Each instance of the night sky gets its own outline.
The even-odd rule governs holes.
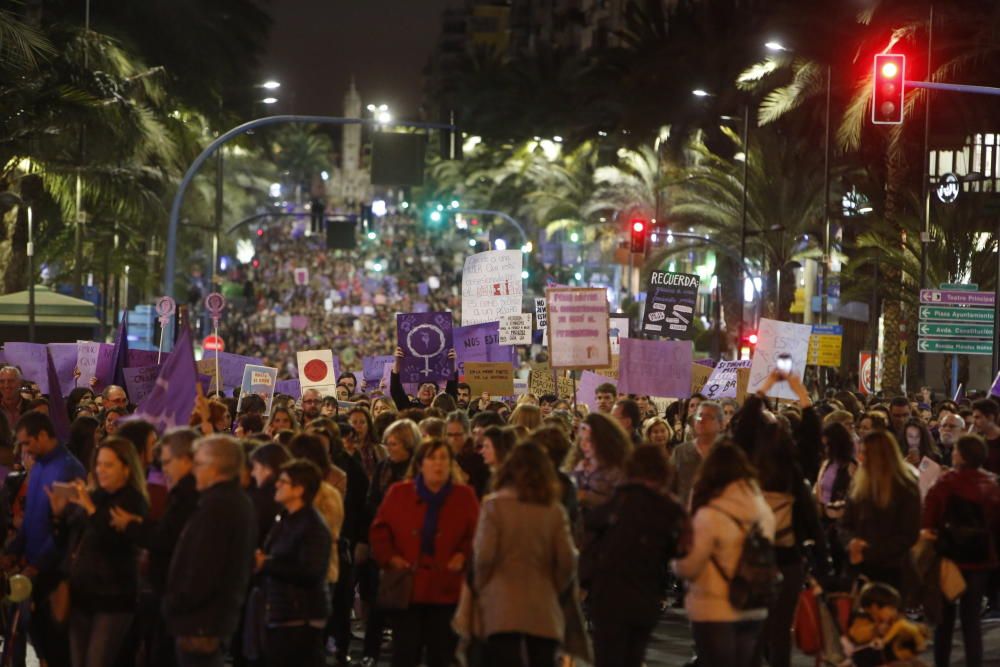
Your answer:
[[[339,115],[342,109],[342,100],[353,74],[364,104],[387,103],[396,118],[415,118],[421,99],[422,71],[439,36],[441,10],[457,0],[271,0],[268,6],[274,20],[269,48],[262,62],[261,77],[279,80],[283,85],[276,95],[280,100],[273,110],[284,113]]]

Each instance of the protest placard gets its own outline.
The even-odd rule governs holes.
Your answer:
[[[127,351],[125,367],[132,368],[138,368],[152,366],[165,363],[170,353],[163,353],[158,360],[158,351],[154,350],[146,350],[129,348]]]
[[[584,370],[581,374],[581,378],[577,384],[576,399],[577,404],[583,404],[589,406],[591,411],[597,411],[596,388],[602,384],[606,383],[617,384],[616,380],[604,376],[591,371]]]
[[[513,379],[514,393],[515,396],[519,396],[528,393],[529,389],[528,379],[516,378]]]
[[[509,362],[513,364],[517,362],[517,352],[514,346],[500,345],[499,322],[488,322],[468,326],[456,327],[453,333],[454,347],[456,351],[457,370],[460,378],[464,373],[464,364],[469,361],[492,362]]]
[[[223,377],[221,381],[223,390],[229,392],[241,385],[244,374],[244,366],[249,365],[262,365],[262,360],[257,358],[225,352],[205,351],[203,359],[212,359],[214,364],[215,357],[218,357],[219,374]],[[199,370],[204,374],[208,374],[203,370]]]
[[[276,330],[286,330],[291,329],[292,323],[292,319],[291,315],[287,314],[279,314],[274,317],[275,321],[274,325]]]
[[[532,328],[531,325],[532,319],[532,315],[528,312],[527,314],[502,315],[499,321],[499,343],[502,345],[531,345]]]
[[[367,385],[374,386],[378,384],[385,372],[385,365],[391,366],[396,358],[392,355],[382,355],[380,356],[371,356],[362,358],[363,370],[363,377]]]
[[[465,367],[465,382],[469,384],[473,396],[478,396],[485,392],[492,396],[508,396],[514,394],[513,373],[513,366],[508,362],[466,362]]]
[[[209,384],[204,387],[205,394],[212,392],[217,390],[216,370],[215,359],[203,359],[196,362],[196,367],[199,375],[207,377],[209,380]]]
[[[521,313],[522,283],[522,252],[518,250],[494,250],[478,253],[467,257],[464,263],[462,278],[462,325],[466,326],[485,322],[498,321],[501,315]]]
[[[300,286],[306,286],[309,282],[309,269],[304,267],[293,268],[293,273],[295,285]]]
[[[539,397],[546,394],[555,394],[561,399],[573,400],[574,394],[573,380],[564,376],[563,372],[557,370],[557,379],[553,382],[553,373],[548,363],[531,363],[532,369],[529,376],[529,392]]]
[[[609,366],[611,354],[610,348],[607,291],[602,288],[547,288],[546,293],[548,312],[549,356],[552,368],[575,369],[595,369]]]
[[[300,389],[316,388],[323,395],[334,395],[337,382],[338,372],[335,359],[330,349],[325,350],[300,351],[296,353]]]
[[[545,297],[536,297],[534,300],[535,308],[536,328],[539,330],[543,330],[547,328],[547,305]]]
[[[646,291],[646,298],[641,331],[650,335],[686,340],[690,340],[695,335],[694,323],[700,278],[693,274],[673,273],[653,270],[651,274]]]
[[[453,347],[452,317],[449,312],[434,312],[432,313],[398,313],[396,317],[397,333],[397,345],[403,349],[404,355],[400,367],[401,380],[405,383],[417,383],[425,381],[446,381],[454,371],[454,365],[448,354]]]
[[[4,351],[7,363],[20,368],[23,379],[35,382],[43,394],[49,394],[48,367],[48,354],[46,346],[41,344],[22,342],[10,342],[4,344]],[[13,423],[9,426],[13,429]]]
[[[59,382],[62,396],[68,396],[77,383],[74,374],[78,355],[78,345],[74,343],[49,343],[47,347]]]
[[[301,399],[301,389],[299,380],[295,379],[291,379],[287,380],[279,381],[276,384],[275,393],[291,396],[296,400]]]
[[[609,335],[611,354],[616,355],[620,354],[620,339],[629,337],[630,322],[628,316],[622,313],[613,313],[609,315]]]
[[[802,380],[807,360],[809,341],[812,330],[810,325],[791,323],[762,318],[758,328],[758,345],[753,357],[748,388],[748,392],[756,392],[775,368],[778,356],[782,354],[790,354],[792,363],[792,373]],[[797,398],[787,382],[777,382],[768,393],[768,396],[793,400]]]
[[[620,375],[620,354],[612,354],[610,366],[593,370],[597,374],[608,378],[616,382]]]
[[[720,361],[716,367],[711,370],[711,374],[699,391],[710,400],[718,400],[724,398],[730,398],[737,399],[741,404],[745,397],[752,361],[748,360]]]
[[[698,364],[692,364],[691,371],[691,375],[690,396],[698,393],[702,393],[706,383],[710,377],[712,372],[711,368]]]
[[[685,398],[690,395],[691,383],[693,346],[692,341],[646,340],[625,338],[621,340],[620,372],[618,386],[620,392],[624,393],[674,398]]]
[[[264,400],[266,408],[264,413],[269,415],[277,381],[278,369],[260,365],[248,364],[244,367],[239,401],[237,407],[238,414],[245,396],[252,394],[256,394]]]
[[[125,368],[123,372],[125,379],[127,395],[131,404],[138,405],[152,392],[161,369],[163,365],[151,365],[153,366]]]
[[[82,387],[90,387],[91,378],[96,377],[97,367],[97,362],[101,347],[106,344],[96,342],[84,341],[78,341],[77,369],[79,370],[79,376],[77,379],[77,386]],[[113,347],[108,344],[107,347]]]
[[[96,367],[95,376],[98,380],[96,384],[92,387],[95,392],[102,392],[110,383],[110,379],[114,377],[115,353],[115,346],[108,344],[102,344],[99,350]]]

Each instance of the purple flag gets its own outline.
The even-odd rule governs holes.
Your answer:
[[[400,372],[401,382],[445,381],[453,374],[453,365],[448,355],[452,346],[452,313],[444,312],[432,313],[397,313],[397,343],[404,351]]]
[[[1000,372],[997,376],[994,381],[991,387],[990,395],[995,396],[1000,396]]]
[[[190,329],[184,325],[167,362],[163,366],[152,390],[136,410],[134,417],[152,423],[160,434],[171,428],[186,426],[193,412],[197,395],[196,385],[197,376]]]
[[[47,381],[51,390],[48,395],[49,405],[49,412],[58,440],[62,443],[68,442],[70,435],[70,426],[68,413],[63,398],[51,351],[47,351]]]
[[[68,396],[77,383],[73,373],[77,365],[78,349],[77,343],[48,343],[48,352],[55,367],[56,373],[59,380],[62,396]]]
[[[118,333],[115,337],[115,343],[111,350],[111,358],[102,364],[102,359],[98,358],[97,371],[97,389],[102,392],[106,386],[115,384],[123,388],[125,387],[125,374],[122,372],[128,364],[128,311],[123,311],[121,324],[118,328]]]
[[[499,322],[487,322],[461,327],[454,328],[454,346],[456,350],[456,363],[460,377],[464,375],[464,363],[468,361],[475,362],[511,362],[516,368],[518,364],[517,351],[514,346],[499,344]]]
[[[290,380],[277,381],[275,388],[275,394],[283,394],[291,396],[297,400],[301,397],[300,381],[297,379],[288,379]]]
[[[618,389],[620,393],[627,393],[675,398],[685,398],[690,395],[692,356],[693,346],[691,341],[655,340],[629,339],[621,339],[621,350]]]
[[[49,393],[49,380],[47,368],[48,358],[46,346],[42,344],[19,342],[5,343],[4,351],[7,363],[19,367],[24,379],[37,383],[43,395]],[[56,384],[57,390],[60,385]]]

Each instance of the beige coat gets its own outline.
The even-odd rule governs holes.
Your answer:
[[[344,506],[340,492],[327,482],[322,482],[319,490],[313,501],[313,505],[317,511],[323,518],[330,531],[332,539],[332,548],[328,567],[327,582],[334,583],[338,580],[339,568],[338,541],[344,518]]]
[[[504,489],[485,498],[482,504],[474,545],[474,582],[484,637],[499,633],[521,633],[562,641],[565,629],[565,621],[559,596],[569,586],[576,573],[576,554],[565,509],[558,503],[546,506],[518,501],[512,491]]]
[[[757,486],[744,481],[729,484],[720,495],[695,512],[692,523],[693,537],[691,549],[685,558],[674,562],[674,572],[690,582],[685,599],[685,607],[692,622],[727,622],[765,618],[768,610],[735,610],[730,603],[728,584],[712,561],[713,556],[730,577],[735,572],[742,552],[744,533],[726,513],[740,519],[745,525],[758,522],[764,535],[773,541],[775,533],[775,516]]]

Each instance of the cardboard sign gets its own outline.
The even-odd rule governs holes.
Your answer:
[[[265,415],[270,413],[271,405],[277,382],[278,369],[259,365],[247,364],[244,369],[241,384],[240,398],[237,407],[237,412],[240,412],[242,402],[245,396],[251,394],[257,394],[265,401]]]
[[[308,285],[309,279],[309,272],[308,268],[300,267],[293,270],[294,281],[295,285],[300,286],[304,286]]]
[[[517,314],[521,312],[522,283],[522,267],[523,259],[521,250],[494,250],[471,255],[465,259],[462,277],[462,325],[466,326],[485,322],[498,321],[502,315]]]
[[[758,328],[758,338],[759,342],[752,361],[748,391],[755,393],[775,368],[778,355],[785,353],[791,356],[793,374],[802,379],[807,361],[809,341],[812,330],[810,325],[790,323],[762,318]],[[798,397],[791,389],[787,382],[777,382],[767,394],[772,397],[794,400]]]
[[[546,293],[549,318],[549,352],[550,364],[553,368],[572,369],[595,369],[609,366],[611,361],[607,292],[604,288],[547,288]]]
[[[741,404],[746,394],[752,360],[720,361],[717,367],[713,369],[710,376],[699,391],[710,400],[718,400],[724,398],[734,398]]]
[[[537,297],[534,299],[535,309],[536,327],[539,331],[547,328],[547,305],[545,297]]]
[[[532,328],[531,325],[532,319],[532,315],[528,312],[527,314],[505,315],[500,317],[499,324],[499,343],[502,345],[531,345]]]
[[[704,394],[703,388],[711,375],[712,369],[699,364],[693,364],[691,370],[691,383],[689,396],[698,393]]]
[[[473,396],[478,396],[485,392],[490,395],[507,396],[514,394],[513,367],[510,363],[500,362],[466,362],[465,367],[465,381],[470,385]]]
[[[432,313],[398,313],[396,317],[397,333],[397,345],[403,349],[404,355],[400,365],[400,375],[403,383],[417,383],[427,381],[447,381],[454,371],[454,365],[449,357],[449,352],[453,347],[452,317],[450,312],[436,312]]]
[[[132,404],[137,405],[144,401],[147,396],[152,392],[162,367],[162,365],[151,365],[153,366],[128,368],[123,369],[128,397],[129,400]]]
[[[292,325],[292,319],[291,315],[285,314],[275,315],[275,321],[274,325],[276,330],[286,330],[291,329]]]
[[[552,370],[547,363],[531,363],[532,369],[529,376],[529,389],[532,394],[539,397],[546,394],[555,394],[561,399],[573,400],[574,394],[573,380],[564,376],[561,372],[557,371],[557,382],[553,382]]]
[[[609,336],[611,355],[620,355],[620,339],[629,337],[630,322],[628,316],[620,313],[614,313],[609,316]]]
[[[335,389],[337,383],[338,371],[331,349],[325,350],[301,351],[296,353],[300,389],[315,388],[322,393]]]
[[[698,275],[657,271],[652,270],[646,292],[647,294],[641,331],[648,334],[684,340],[692,339],[695,332],[694,328],[695,312],[700,279]]]
[[[618,382],[619,391],[623,393],[674,398],[685,398],[689,396],[691,385],[693,345],[691,341],[645,340],[625,338],[621,342],[620,376]]]

